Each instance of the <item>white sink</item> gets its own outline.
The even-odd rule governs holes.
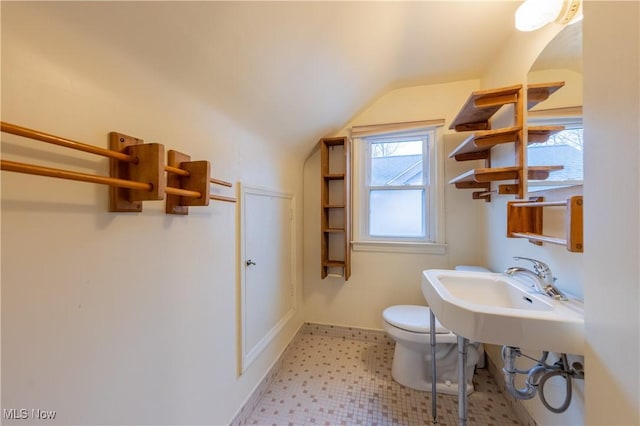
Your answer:
[[[458,335],[479,342],[518,347],[525,349],[567,353],[580,355],[584,354],[584,316],[582,303],[574,299],[559,301],[536,292],[523,281],[500,273],[447,270],[428,270],[423,272],[422,283],[422,292],[434,314],[443,325]]]

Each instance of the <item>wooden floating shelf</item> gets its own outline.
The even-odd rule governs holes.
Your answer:
[[[449,154],[449,158],[454,158],[459,161],[482,159],[487,157],[479,158],[473,154],[484,153],[490,151],[493,146],[500,144],[514,142],[518,139],[518,132],[522,129],[519,127],[511,127],[509,128],[477,132],[471,135],[467,138],[455,149]]]
[[[517,85],[497,89],[476,91],[471,94],[450,126],[450,129],[454,129],[457,131],[463,131],[486,130],[490,129],[489,120],[503,105],[512,104],[516,103],[518,99],[518,94],[523,85]],[[547,99],[555,92],[565,85],[564,81],[548,83],[532,84],[527,86],[527,109],[530,109]]]
[[[583,252],[583,196],[578,195],[563,201],[544,202],[541,197],[536,201],[523,202],[519,201],[512,201],[507,203],[507,238],[527,238],[532,244],[540,245],[547,243],[566,246],[567,250],[571,252]],[[565,215],[566,233],[566,238],[543,235],[543,207],[566,207]]]
[[[516,165],[512,167],[490,168],[479,168],[471,170],[449,181],[450,184],[455,184],[457,188],[483,188],[483,184],[487,182],[518,179],[520,170]],[[532,166],[528,168],[527,179],[542,180],[547,179],[550,172],[563,169],[563,166]]]
[[[345,139],[344,137],[336,137],[334,138],[323,138],[322,141],[323,142],[325,146],[329,147],[334,146],[340,146],[344,145]]]
[[[476,132],[463,141],[460,145],[449,154],[449,158],[454,158],[458,161],[462,161],[482,159],[488,158],[488,152],[495,146],[500,144],[516,142],[519,137],[520,127],[511,127],[509,128]],[[530,126],[527,130],[529,144],[546,142],[551,135],[564,130],[564,126]]]
[[[565,126],[530,126],[527,131],[528,135],[528,144],[539,143],[543,143],[547,141],[551,135],[555,134],[565,129]]]
[[[323,232],[328,233],[341,233],[345,232],[345,229],[343,228],[323,228]]]
[[[323,177],[324,179],[329,180],[341,180],[345,178],[345,174],[343,173],[337,173],[335,174],[324,174]]]
[[[530,110],[538,104],[546,100],[554,93],[565,85],[565,82],[559,81],[560,82],[555,82],[535,84],[529,84],[527,87],[527,109]]]
[[[522,90],[522,85],[517,85],[496,89],[476,91],[471,94],[451,124],[449,128],[458,131],[489,130],[489,120],[503,105],[516,103],[518,99],[518,93]]]
[[[511,237],[526,238],[533,242],[545,243],[550,243],[560,245],[567,245],[567,240],[562,238],[547,236],[541,234],[527,233],[513,232],[515,233],[511,233]]]

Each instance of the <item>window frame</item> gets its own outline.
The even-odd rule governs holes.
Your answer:
[[[353,137],[353,167],[353,237],[352,246],[354,251],[399,252],[445,254],[447,246],[444,242],[444,171],[442,153],[442,125],[432,125],[423,128],[373,134]],[[424,237],[372,236],[369,231],[369,191],[377,189],[390,190],[400,190],[423,189]],[[419,139],[423,142],[423,185],[380,186],[369,185],[371,174],[371,143],[414,141]]]

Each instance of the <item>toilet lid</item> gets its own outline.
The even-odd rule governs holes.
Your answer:
[[[385,321],[394,326],[407,331],[418,333],[429,333],[430,309],[424,306],[408,305],[398,305],[386,308],[383,312],[383,317]],[[445,334],[451,332],[436,319],[436,333],[441,334]]]

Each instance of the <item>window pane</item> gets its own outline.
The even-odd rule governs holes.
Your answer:
[[[423,143],[422,140],[399,142],[375,142],[371,143],[371,163],[370,186],[385,186],[392,185],[396,186],[405,185],[422,185],[424,181],[423,174]]]
[[[370,215],[369,223],[371,236],[385,237],[389,236],[406,237],[424,237],[424,193],[423,189],[410,189],[405,190],[371,190],[369,199]]]
[[[553,135],[545,143],[533,144],[528,147],[528,165],[564,165],[564,169],[550,173],[549,181],[576,181],[583,180],[583,128],[565,129]]]

